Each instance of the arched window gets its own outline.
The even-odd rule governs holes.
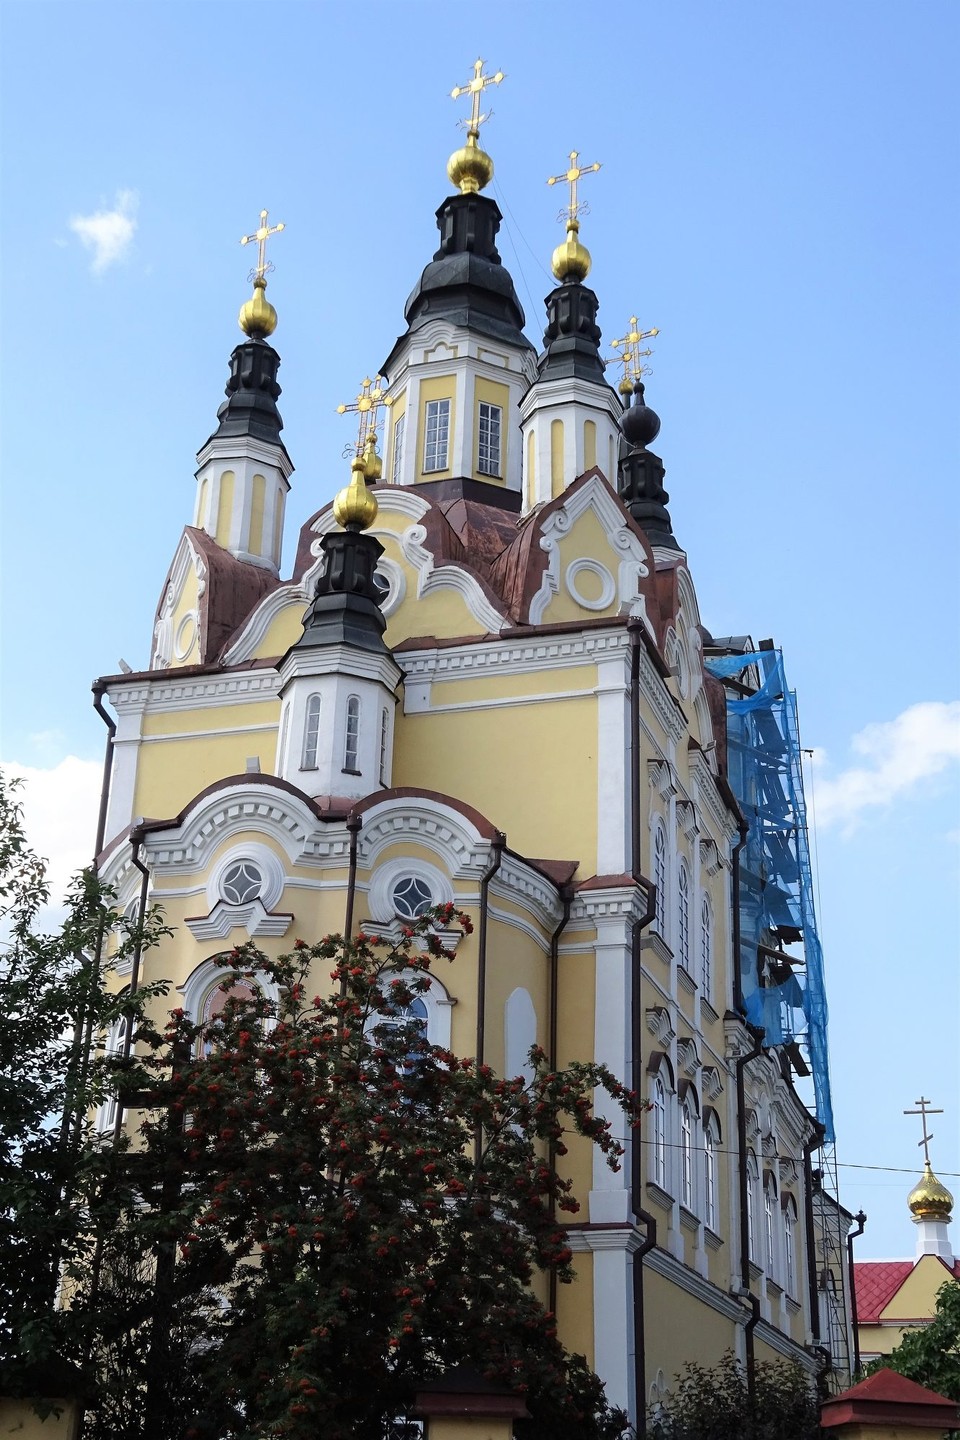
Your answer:
[[[688,1209],[692,1209],[694,1202],[693,1141],[694,1122],[690,1101],[685,1097],[680,1108],[680,1154],[681,1170],[680,1201]]]
[[[104,1043],[104,1055],[106,1059],[119,1060],[123,1055],[130,1026],[130,1016],[121,1016],[111,1024]],[[97,1119],[97,1129],[102,1132],[110,1132],[114,1129],[119,1111],[119,1102],[115,1090],[110,1093],[101,1106]]]
[[[321,707],[321,697],[318,693],[309,696],[306,705],[302,759],[301,768],[305,770],[317,768],[317,761]]]
[[[348,773],[358,773],[358,757],[360,726],[360,714],[361,704],[359,696],[352,695],[347,698],[346,709],[344,758],[343,770]]]
[[[242,859],[230,864],[221,877],[220,882],[220,892],[222,899],[230,905],[238,906],[247,904],[259,897],[263,888],[263,876],[258,866],[252,860]]]
[[[778,1268],[777,1261],[775,1215],[777,1207],[776,1182],[768,1171],[764,1178],[763,1194],[764,1212],[765,1268],[768,1275],[777,1279]]]
[[[666,1189],[666,1091],[660,1076],[654,1080],[652,1099],[652,1133],[653,1145],[652,1160],[653,1178],[659,1186]]]
[[[678,958],[680,964],[689,974],[690,966],[690,891],[689,874],[685,860],[681,859],[678,868],[678,932],[677,936]]]
[[[393,436],[393,453],[392,482],[395,486],[401,483],[405,421],[405,415],[401,414],[395,422]]]
[[[383,707],[381,713],[379,767],[379,783],[384,788],[387,784],[387,752],[389,732],[389,714],[387,708]]]
[[[756,1259],[756,1214],[758,1181],[759,1177],[756,1159],[750,1152],[747,1157],[746,1168],[747,1174],[746,1197],[748,1254],[751,1259]]]
[[[718,1229],[718,1206],[717,1167],[720,1139],[719,1130],[715,1116],[710,1113],[704,1121],[704,1223],[715,1233]]]
[[[704,894],[701,901],[700,918],[700,983],[703,997],[709,1001],[712,992],[713,946],[713,928],[711,904],[708,896]]]
[[[653,878],[656,890],[654,925],[657,932],[665,939],[667,850],[665,829],[661,821],[656,820],[653,837]]]
[[[200,1008],[199,1023],[205,1027],[215,1024],[231,998],[250,1000],[256,998],[258,993],[251,981],[238,980],[227,989],[222,988],[228,972],[222,971],[217,983],[212,986],[204,997]],[[208,1055],[216,1048],[213,1037],[209,1036],[201,1042],[202,1053]]]
[[[795,1294],[796,1288],[796,1243],[795,1228],[797,1220],[796,1202],[791,1195],[784,1196],[782,1212],[783,1222],[784,1279],[788,1293]]]

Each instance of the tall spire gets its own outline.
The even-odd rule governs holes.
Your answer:
[[[560,285],[546,297],[547,327],[544,333],[544,351],[539,363],[540,379],[575,377],[605,383],[604,365],[599,352],[601,333],[596,320],[599,304],[595,292],[583,284],[591,266],[591,254],[579,239],[580,217],[588,212],[588,206],[579,197],[578,185],[583,176],[600,171],[600,162],[581,167],[578,151],[570,151],[567,170],[546,180],[549,186],[565,182],[569,187],[568,201],[557,217],[566,226],[566,239],[552,253],[552,270]]]
[[[261,210],[259,228],[241,238],[240,245],[257,244],[257,261],[249,275],[254,291],[240,309],[238,322],[246,338],[232,350],[225,400],[217,411],[218,426],[198,453],[198,489],[194,522],[237,558],[279,572],[285,500],[293,467],[281,438],[283,424],[277,404],[282,390],[277,380],[280,357],[267,340],[277,325],[277,312],[265,296],[267,274],[274,268],[266,256],[266,242],[285,228],[282,223],[270,227],[267,210]]]
[[[953,1264],[953,1253],[946,1229],[952,1218],[954,1197],[934,1173],[931,1166],[929,1148],[933,1134],[926,1129],[928,1115],[944,1114],[942,1108],[934,1108],[925,1096],[915,1102],[916,1109],[903,1110],[904,1115],[921,1115],[922,1136],[918,1144],[924,1151],[924,1173],[908,1196],[908,1207],[918,1229],[916,1257],[926,1254],[938,1255],[949,1264]]]
[[[501,70],[491,75],[483,74],[483,60],[475,61],[473,79],[449,92],[454,100],[468,94],[471,99],[471,114],[461,122],[467,129],[467,142],[450,156],[446,172],[459,193],[445,200],[436,212],[441,244],[406,302],[407,335],[439,318],[525,349],[531,348],[522,331],[526,319],[509,273],[504,269],[495,241],[503,217],[494,199],[480,193],[493,177],[493,160],[479,145],[480,126],[490,119],[492,112],[481,113],[482,94],[488,87],[500,84],[505,77]],[[392,378],[395,349],[383,367]]]
[[[661,419],[645,402],[645,388],[642,377],[651,373],[644,361],[653,351],[641,347],[644,340],[659,335],[658,328],[640,329],[637,316],[631,316],[628,330],[624,336],[612,342],[624,367],[624,376],[619,387],[625,406],[620,425],[625,444],[619,465],[618,490],[622,501],[654,547],[679,551],[667,506],[670,497],[663,485],[665,468],[660,457],[646,448],[659,435]]]

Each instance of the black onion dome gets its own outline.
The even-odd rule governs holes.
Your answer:
[[[661,429],[661,421],[656,412],[644,403],[644,385],[638,382],[634,388],[634,403],[625,410],[620,422],[622,433],[630,445],[643,448],[655,439]]]

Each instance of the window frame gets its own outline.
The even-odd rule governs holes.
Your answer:
[[[705,891],[701,898],[700,919],[700,983],[703,997],[709,1001],[712,995],[713,977],[713,910],[709,895]]]
[[[397,485],[401,483],[404,443],[406,412],[404,411],[395,420],[393,430],[393,449],[391,473],[391,483]]]
[[[304,714],[304,730],[300,769],[305,771],[318,769],[318,759],[320,724],[322,709],[322,696],[314,691],[307,697]]]
[[[360,774],[359,757],[361,711],[361,697],[355,693],[347,697],[345,706],[344,741],[342,773],[353,774]]]
[[[424,420],[424,445],[422,461],[422,474],[442,473],[449,468],[449,452],[451,400],[447,397],[425,401]]]
[[[684,970],[690,973],[690,895],[691,885],[689,868],[684,857],[681,856],[678,863],[677,882],[677,961]]]
[[[477,462],[477,470],[480,475],[496,478],[502,478],[502,431],[503,407],[493,402],[483,400],[479,400],[477,430],[478,439]],[[484,453],[485,447],[488,457],[485,461]]]
[[[654,823],[652,841],[652,862],[653,878],[656,890],[655,899],[655,910],[653,928],[666,943],[667,853],[666,828],[661,818],[657,817]]]

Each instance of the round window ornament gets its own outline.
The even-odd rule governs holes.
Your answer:
[[[612,574],[599,562],[587,557],[580,557],[570,563],[565,572],[565,582],[568,592],[577,604],[583,608],[595,612],[607,609],[616,598],[616,583]]]
[[[420,917],[433,903],[433,894],[428,884],[420,876],[408,875],[398,880],[392,889],[392,900],[396,913],[404,919],[414,920]]]
[[[240,906],[251,902],[260,896],[263,885],[263,877],[261,871],[251,860],[241,860],[231,864],[224,872],[220,882],[221,897],[229,904]]]

